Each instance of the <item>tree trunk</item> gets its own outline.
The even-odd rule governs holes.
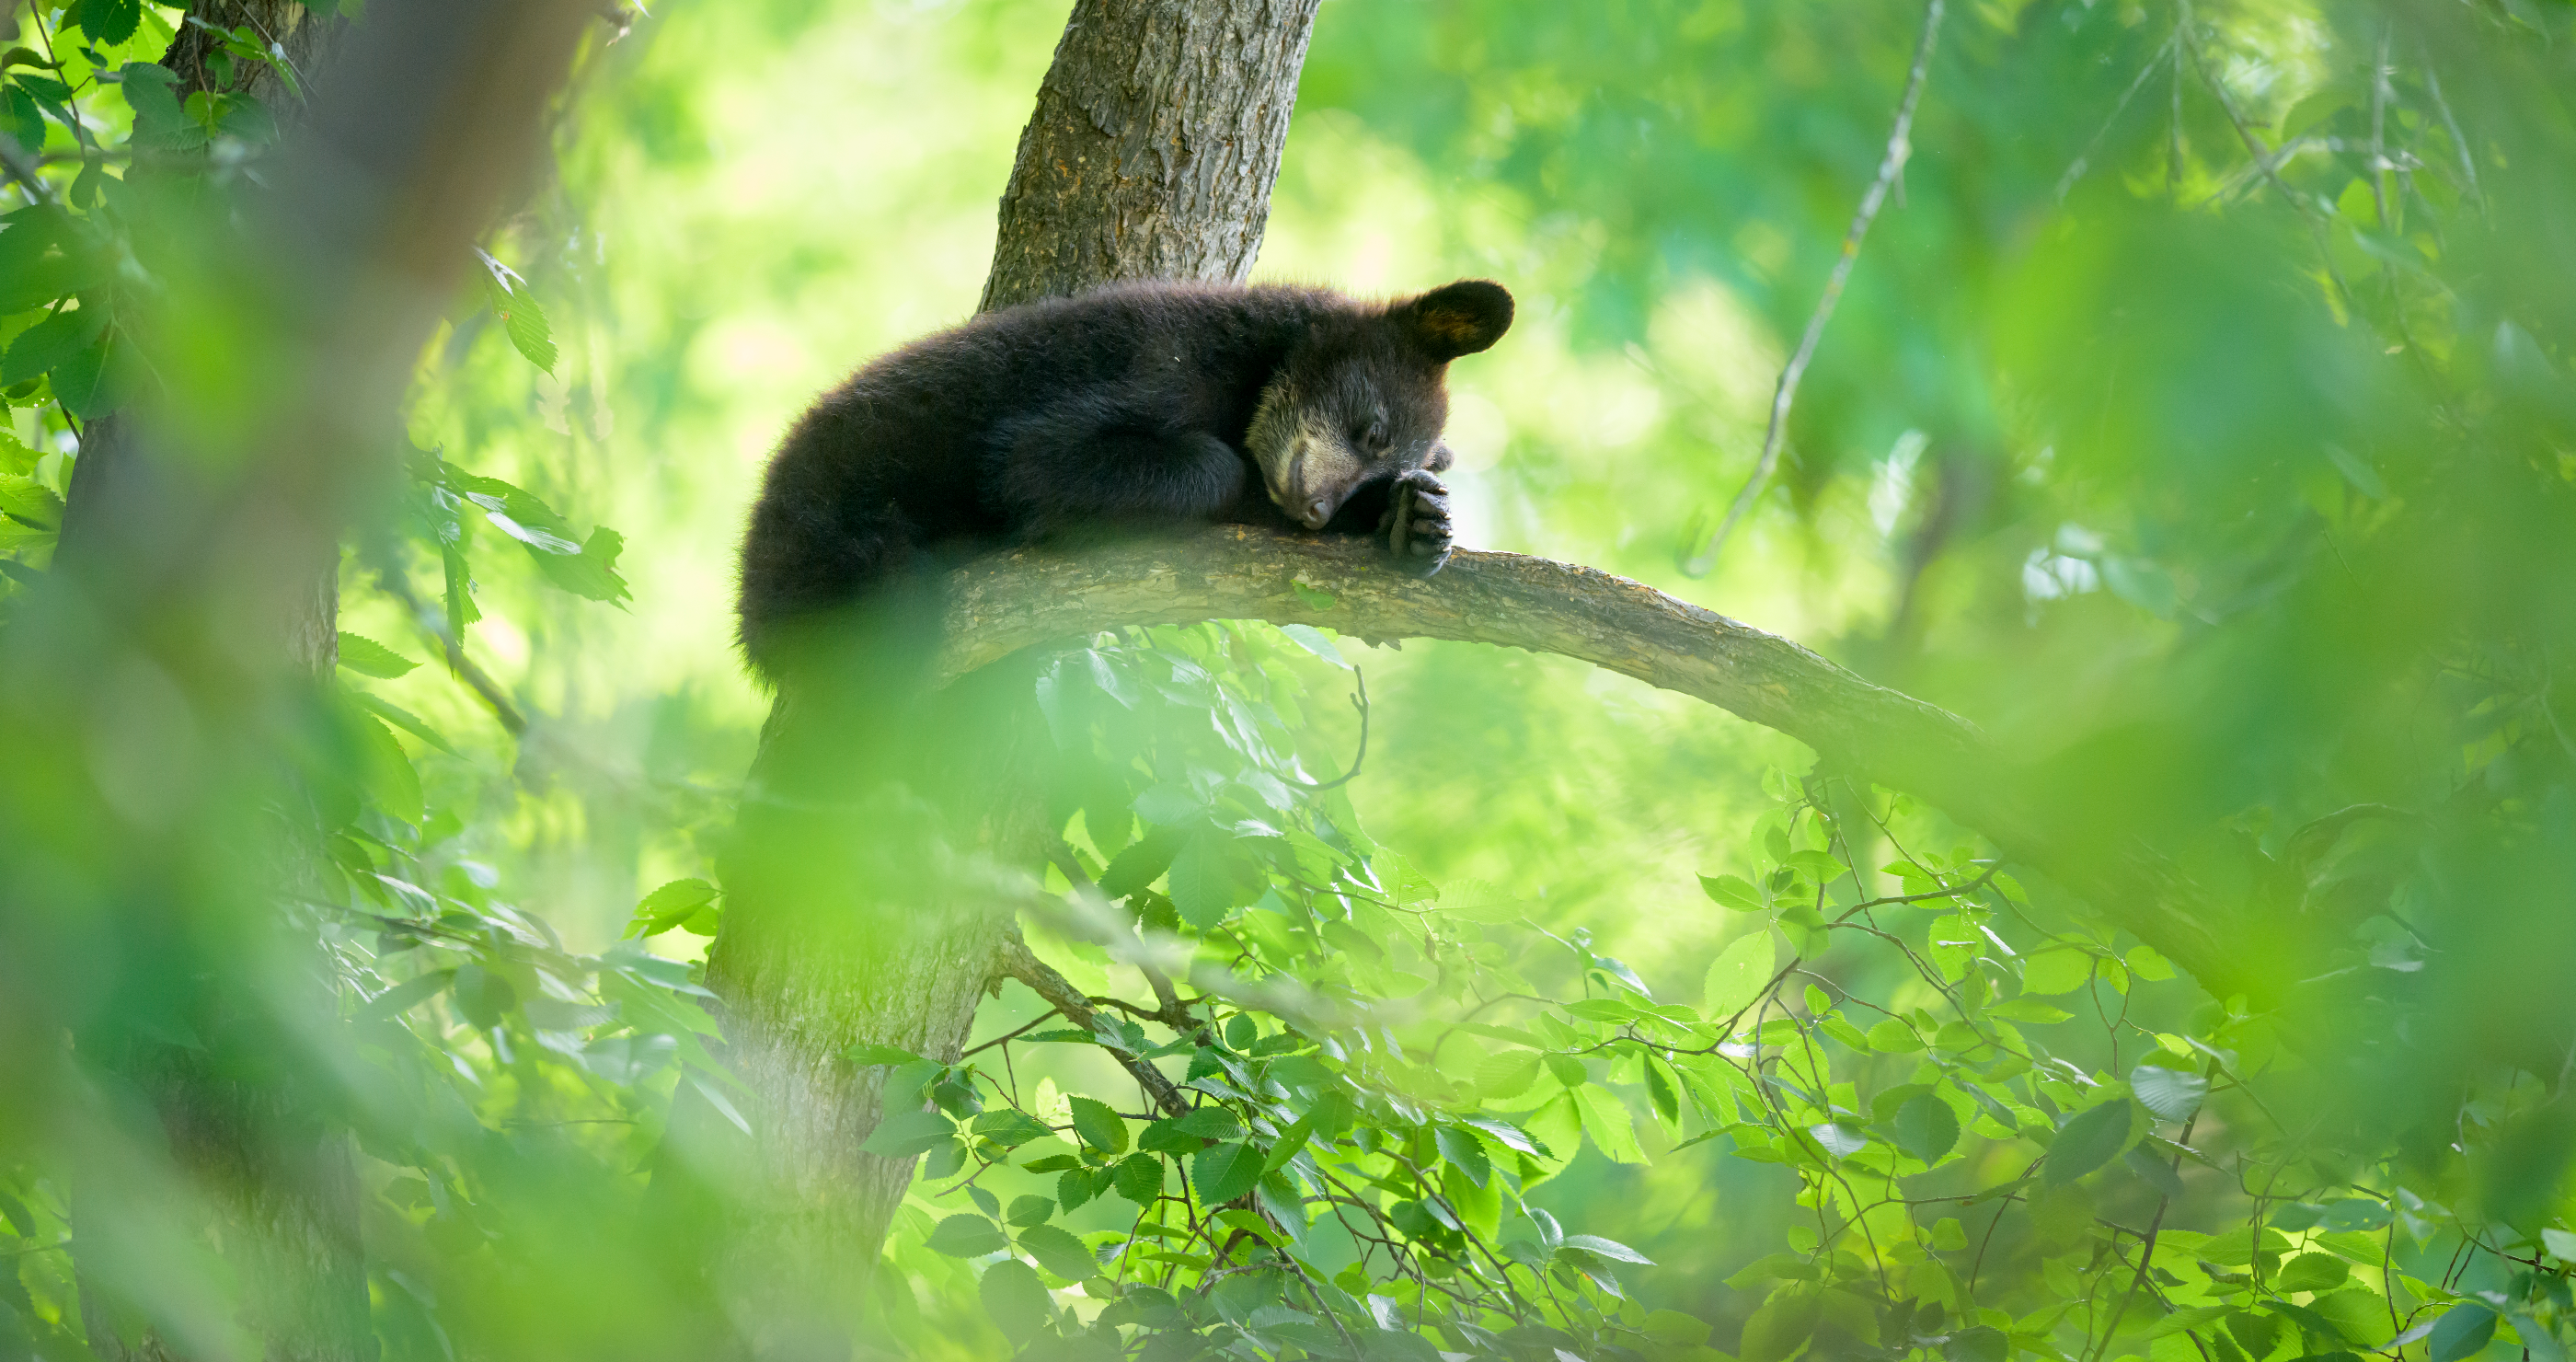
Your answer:
[[[1078,0],[1043,83],[1000,206],[997,252],[980,307],[987,311],[1120,280],[1157,278],[1239,282],[1247,276],[1259,248],[1318,0]]]
[[[859,1151],[880,1120],[887,1067],[851,1065],[842,1053],[858,1042],[882,1043],[945,1062],[959,1057],[1009,923],[984,887],[1034,861],[1035,771],[1050,743],[1034,719],[1029,678],[1008,667],[952,685],[936,699],[787,695],[773,715],[746,802],[708,982],[724,1001],[732,1067],[753,1095],[748,1151],[704,1103],[674,1115],[674,1137],[691,1178],[723,1188],[740,1218],[712,1267],[758,1358],[846,1356],[889,1220],[914,1176],[914,1162]],[[982,307],[990,309],[1128,278],[1243,279],[1258,249],[1317,0],[1078,0],[1019,146]],[[878,762],[814,755],[900,746],[905,729],[942,735],[899,791],[855,789],[840,773]],[[726,1161],[749,1154],[750,1176],[734,1180]]]
[[[314,81],[309,112],[268,85],[288,132],[237,219],[196,225],[203,254],[172,290],[198,328],[173,327],[183,347],[221,326],[237,368],[210,371],[202,350],[159,355],[171,391],[88,430],[52,574],[0,649],[0,665],[31,724],[20,758],[67,774],[38,807],[0,797],[0,947],[31,972],[80,977],[90,992],[68,991],[76,1055],[104,1101],[66,1104],[82,1314],[92,1350],[106,1359],[262,1356],[284,1362],[374,1358],[350,1139],[330,1114],[340,1108],[328,973],[313,943],[311,860],[321,839],[282,756],[314,746],[314,691],[336,662],[336,547],[347,516],[391,470],[396,399],[476,236],[521,163],[591,7],[572,0],[377,0],[353,27],[276,0],[236,0],[208,18],[259,27]],[[176,727],[196,758],[106,781],[88,734]],[[165,59],[187,88],[206,88],[205,33],[188,28]],[[82,922],[71,936],[25,929],[41,915]]]

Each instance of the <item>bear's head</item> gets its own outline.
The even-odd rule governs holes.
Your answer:
[[[1461,280],[1413,298],[1322,320],[1297,344],[1264,390],[1246,439],[1272,501],[1294,521],[1321,530],[1355,491],[1419,468],[1446,469],[1451,456],[1440,440],[1447,413],[1445,374],[1449,360],[1488,349],[1506,332],[1514,314],[1511,296],[1500,284],[1484,280]]]

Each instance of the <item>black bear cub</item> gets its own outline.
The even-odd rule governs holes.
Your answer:
[[[739,607],[742,645],[755,668],[774,682],[791,666],[798,635],[901,578],[922,574],[954,553],[1067,534],[1233,521],[1386,536],[1400,563],[1427,576],[1448,559],[1452,536],[1443,484],[1447,362],[1492,346],[1511,324],[1512,298],[1498,283],[1466,279],[1393,304],[1363,302],[1323,288],[1126,284],[989,313],[875,360],[817,402],[790,431],[768,468],[743,551]]]

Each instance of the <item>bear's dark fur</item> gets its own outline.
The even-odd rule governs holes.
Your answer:
[[[744,547],[739,598],[741,641],[754,667],[774,682],[791,665],[798,638],[902,576],[920,574],[956,553],[1070,533],[1234,521],[1358,533],[1390,532],[1391,546],[1416,571],[1435,571],[1448,554],[1451,533],[1441,483],[1447,361],[1491,346],[1510,324],[1512,299],[1499,284],[1469,279],[1394,304],[1363,302],[1322,288],[1125,284],[991,313],[877,359],[818,401],[792,429],[769,466]]]

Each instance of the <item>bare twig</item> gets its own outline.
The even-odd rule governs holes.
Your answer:
[[[2485,201],[2475,168],[2474,157],[2457,121],[2441,90],[2438,75],[2428,53],[2423,72],[2427,92],[2440,116],[2458,154],[2468,188],[2482,208]]]
[[[54,201],[52,190],[41,178],[36,160],[7,132],[0,132],[0,168],[5,168],[11,178],[17,180],[36,202],[49,203]]]
[[[1000,974],[1021,980],[1075,1026],[1097,1034],[1097,1015],[1088,1000],[1059,973],[1032,953],[1015,927],[1006,929],[998,947],[996,964]],[[1103,1046],[1140,1084],[1162,1109],[1174,1116],[1186,1113],[1191,1106],[1164,1074],[1144,1060]]]
[[[2061,176],[2052,196],[2062,203],[2074,185],[2088,169],[2091,157],[2154,72],[2169,59],[2177,56],[2179,37],[2168,40],[2141,68],[2136,76],[2120,97],[2108,117]]]
[[[452,672],[492,709],[496,719],[513,738],[525,737],[530,723],[501,684],[467,655],[460,641],[448,633],[436,612],[413,592],[397,571],[389,568],[378,573],[380,586],[408,610],[418,628],[441,647]]]
[[[2316,241],[2321,261],[2348,315],[2359,315],[2355,297],[2334,261],[2324,222],[2313,201],[2293,191],[2280,177],[2269,147],[2248,123],[2223,84],[2210,69],[2192,30],[2188,4],[2181,9],[2183,18],[2180,33],[2185,50],[2202,82],[2209,88],[2271,187],[2306,220]]]
[[[1317,783],[1288,778],[1285,782],[1299,788],[1318,793],[1337,788],[1348,783],[1361,773],[1366,755],[1369,735],[1370,707],[1361,670],[1355,664],[1352,668],[1357,689],[1353,702],[1360,718],[1359,739],[1353,762],[1345,774],[1333,780]]]
[[[1910,155],[1910,126],[1925,83],[1946,0],[1928,0],[1923,26],[1891,133],[1877,174],[1862,199],[1798,347],[1779,377],[1761,452],[1755,469],[1714,534],[1686,555],[1680,569],[1688,576],[1701,577],[1711,571],[1728,537],[1762,491],[1776,467],[1785,435],[1785,424],[1799,384],[1852,272],[1861,243]]]

